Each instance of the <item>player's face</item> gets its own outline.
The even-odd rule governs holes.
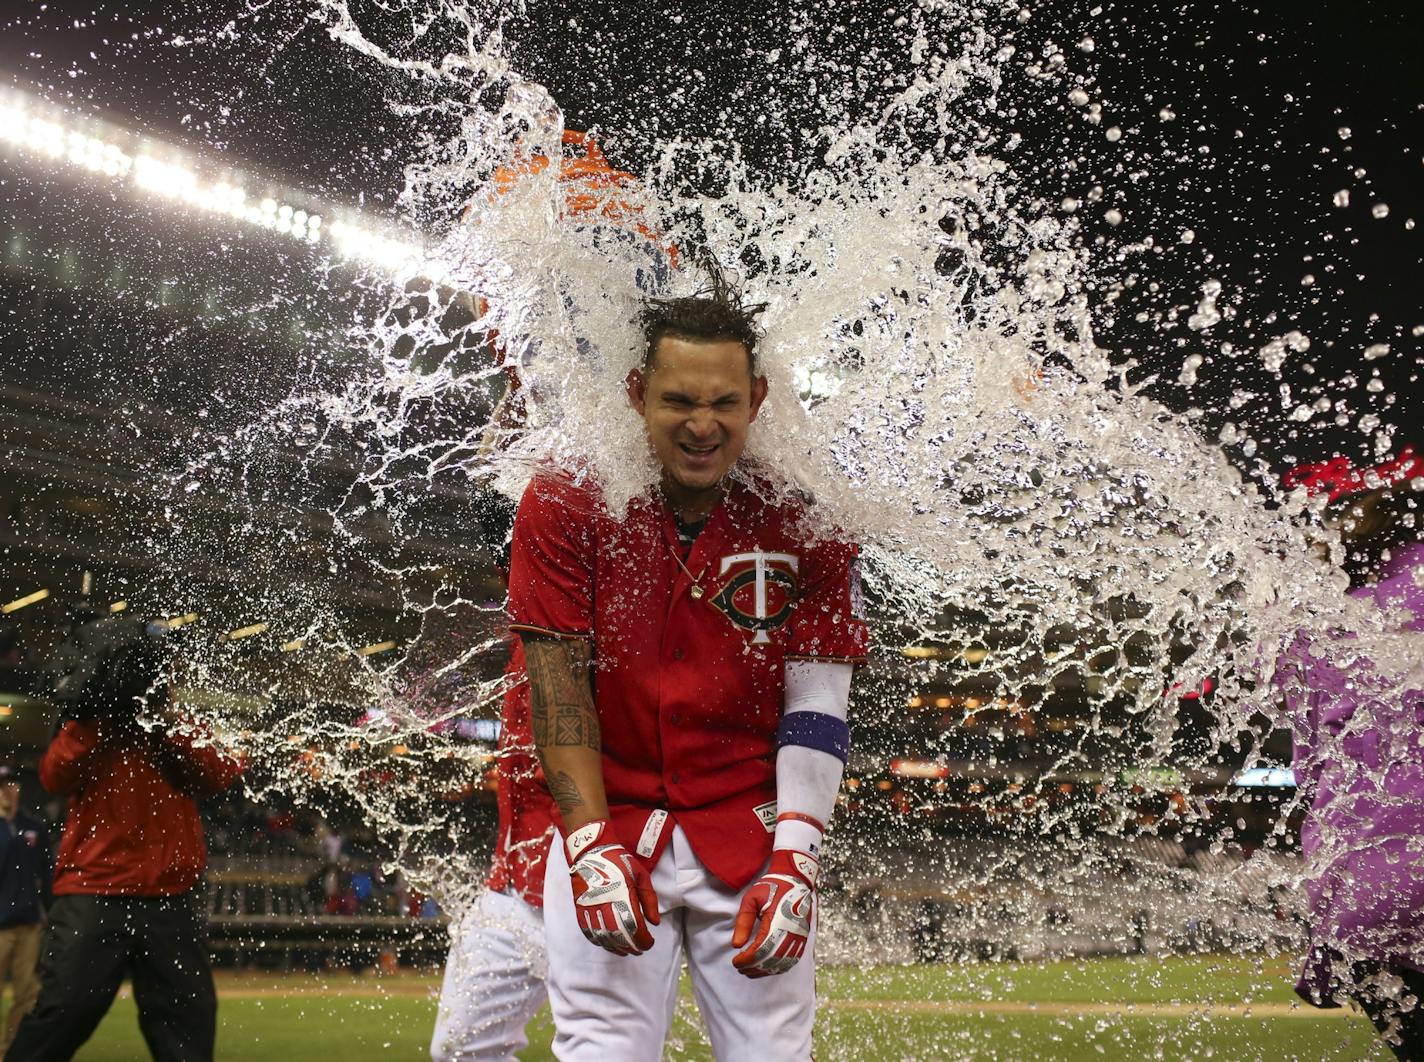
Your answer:
[[[659,340],[649,370],[630,374],[627,387],[631,405],[645,420],[648,436],[664,472],[664,484],[674,502],[686,505],[716,490],[745,448],[749,425],[756,416],[766,392],[766,378],[751,376],[747,349],[737,340],[696,340],[667,335]]]

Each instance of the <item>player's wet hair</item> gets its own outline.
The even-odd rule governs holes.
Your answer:
[[[667,335],[694,340],[735,340],[744,346],[748,354],[750,374],[757,376],[757,343],[762,334],[755,317],[766,309],[766,303],[747,304],[712,255],[702,255],[697,265],[707,275],[707,282],[695,295],[676,298],[649,298],[637,316],[646,340],[641,366],[645,371],[652,366],[658,342]]]

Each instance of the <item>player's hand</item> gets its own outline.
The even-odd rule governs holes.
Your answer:
[[[736,918],[732,940],[733,948],[745,948],[733,957],[733,965],[740,973],[753,978],[783,973],[793,967],[805,952],[814,918],[819,861],[808,854],[790,849],[775,849],[766,872],[744,895]]]
[[[592,943],[617,955],[636,955],[647,951],[655,943],[647,924],[659,925],[658,901],[648,871],[613,837],[611,824],[601,819],[571,832],[564,842],[570,869],[577,921],[585,937]]]

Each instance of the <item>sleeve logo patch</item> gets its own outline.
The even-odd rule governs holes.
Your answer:
[[[777,815],[777,804],[774,800],[752,808],[753,812],[759,819],[767,832],[773,832],[775,828]]]

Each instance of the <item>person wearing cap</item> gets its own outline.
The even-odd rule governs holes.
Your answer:
[[[46,825],[21,808],[19,771],[13,763],[0,761],[0,981],[9,978],[13,998],[4,1028],[0,1032],[0,1055],[7,1049],[23,1016],[34,1005],[39,989],[37,966],[50,884],[50,862]]]
[[[1294,769],[1309,809],[1301,828],[1310,945],[1296,991],[1316,1007],[1338,1007],[1345,996],[1357,1001],[1399,1059],[1424,1059],[1424,689],[1389,690],[1370,661],[1352,649],[1352,634],[1333,639],[1299,637],[1278,664],[1276,679],[1294,727]],[[1290,470],[1284,484],[1328,495],[1345,552],[1343,562],[1351,581],[1350,595],[1396,617],[1401,631],[1424,632],[1424,499],[1416,487],[1424,475],[1424,460],[1407,447],[1399,458],[1361,473],[1345,458]]]

